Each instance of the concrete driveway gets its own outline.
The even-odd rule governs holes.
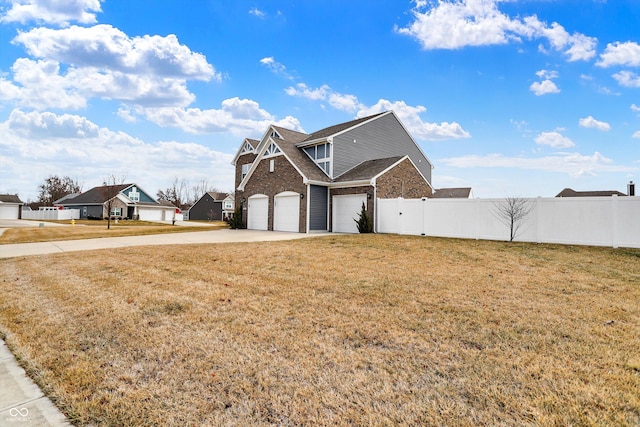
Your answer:
[[[312,233],[308,234],[283,232],[248,230],[219,229],[218,230],[137,236],[119,237],[61,241],[0,245],[0,258],[4,258],[65,252],[83,251],[101,249],[111,249],[136,246],[160,245],[199,244],[228,243],[233,242],[250,242],[290,240],[328,235],[331,233]]]

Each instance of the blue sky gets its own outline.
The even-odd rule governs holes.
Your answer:
[[[552,197],[567,186],[577,190],[617,190],[625,192],[628,181],[639,179],[640,157],[640,2],[633,0],[443,0],[439,1],[367,0],[244,1],[200,0],[0,0],[0,192],[18,193],[24,201],[37,199],[38,186],[50,175],[71,176],[87,190],[113,174],[136,183],[151,194],[170,185],[176,177],[194,185],[203,181],[222,191],[233,191],[233,169],[230,162],[244,137],[259,138],[271,123],[306,132],[393,108],[434,165],[433,184],[436,188],[471,186],[476,197]]]

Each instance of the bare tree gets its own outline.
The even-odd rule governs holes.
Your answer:
[[[159,199],[168,201],[183,210],[187,209],[195,203],[205,192],[216,191],[204,178],[192,187],[185,179],[180,179],[176,176],[169,187],[164,190],[158,190],[156,194]]]
[[[106,200],[105,204],[107,213],[108,229],[110,229],[111,217],[111,212],[114,205],[115,198],[119,192],[121,186],[127,177],[123,176],[110,175],[105,178],[101,191],[102,197]]]
[[[38,187],[39,191],[37,203],[41,206],[52,206],[55,201],[69,194],[82,192],[82,184],[68,176],[60,177],[56,175],[51,175]]]
[[[518,197],[508,197],[501,202],[494,203],[496,210],[496,215],[500,221],[510,229],[510,243],[516,238],[525,218],[531,213],[533,206],[528,199]]]

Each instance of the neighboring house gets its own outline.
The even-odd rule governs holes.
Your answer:
[[[200,199],[193,204],[189,210],[189,220],[199,220],[218,221],[227,220],[234,213],[234,201],[233,196],[225,193],[211,192],[206,192]]]
[[[242,205],[243,220],[249,229],[301,232],[325,231],[342,232],[357,232],[355,221],[363,204],[375,222],[377,198],[419,198],[432,196],[431,175],[433,166],[393,111],[389,111],[329,127],[310,134],[303,133],[271,125],[260,140],[244,139],[233,161],[236,169],[236,206]]]
[[[174,219],[177,211],[175,206],[169,203],[160,203],[135,184],[118,184],[120,185],[95,187],[85,192],[55,203],[55,205],[70,209],[80,209],[80,219],[94,219],[110,217],[120,219],[135,219],[151,221],[169,221]],[[108,199],[112,199],[111,212],[107,212]]]
[[[468,199],[473,198],[472,190],[469,186],[464,188],[443,188],[434,190],[433,198],[461,198]]]
[[[554,197],[606,197],[615,196],[627,196],[627,195],[618,191],[613,190],[597,191],[576,191],[570,188],[565,188],[559,193]]]
[[[21,219],[22,204],[24,204],[17,195],[4,194],[0,194],[0,219]]]

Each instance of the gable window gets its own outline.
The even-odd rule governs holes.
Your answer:
[[[303,149],[327,175],[330,175],[331,144],[325,143],[314,146],[305,148]]]
[[[270,135],[273,138],[282,139],[282,138],[277,131],[273,130]]]
[[[242,167],[242,171],[241,180],[243,180],[246,176],[247,175],[249,170],[251,167],[252,163],[247,163],[249,164],[243,164]]]
[[[282,153],[280,149],[275,143],[271,143],[267,148],[264,154],[264,157],[267,157],[274,156]]]
[[[139,202],[140,200],[140,193],[138,192],[136,187],[133,187],[131,191],[128,194],[129,199],[135,202]]]

